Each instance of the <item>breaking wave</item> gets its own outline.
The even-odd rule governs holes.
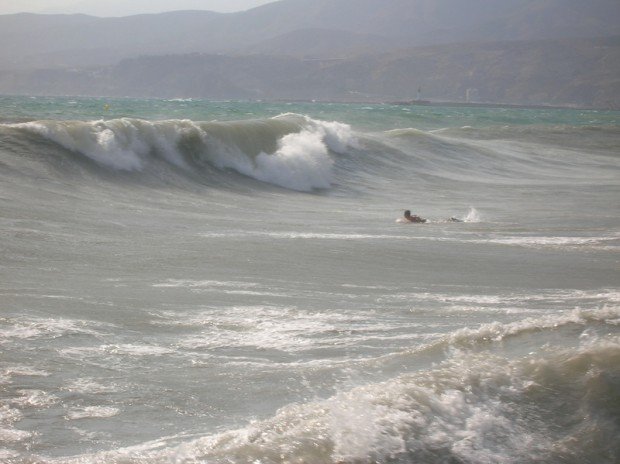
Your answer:
[[[232,170],[255,179],[290,189],[304,191],[329,188],[333,180],[333,154],[342,153],[356,142],[351,127],[343,123],[319,121],[295,114],[285,114],[271,119],[229,122],[196,122],[189,120],[150,121],[127,118],[86,122],[82,121],[38,121],[14,124],[8,127],[43,138],[112,170],[138,172],[145,171],[154,160],[161,160],[184,171],[195,173],[208,172],[211,167],[220,170]]]
[[[619,321],[617,308],[606,308],[596,311],[574,311],[561,316],[552,316],[505,325],[483,325],[478,329],[462,330],[449,335],[442,341],[450,350],[445,360],[424,370],[400,375],[386,381],[338,391],[331,397],[283,407],[270,418],[254,421],[245,427],[205,436],[175,436],[124,449],[45,462],[66,463],[129,463],[206,462],[214,464],[258,462],[269,464],[293,462],[324,463],[482,463],[589,462],[612,463],[620,456],[620,446],[615,438],[620,432],[620,339],[613,332]],[[580,329],[574,347],[548,345],[519,357],[507,357],[500,351],[461,349],[479,343],[502,345],[505,338],[540,331],[556,330],[568,324]]]

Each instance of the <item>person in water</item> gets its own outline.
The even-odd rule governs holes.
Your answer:
[[[427,222],[427,220],[416,215],[411,215],[411,214],[410,210],[406,210],[404,213],[404,217],[406,221],[414,223],[423,223]]]

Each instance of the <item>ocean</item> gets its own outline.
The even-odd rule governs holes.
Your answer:
[[[620,112],[570,109],[462,108],[365,104],[238,102],[81,98],[0,97],[0,461],[4,463],[204,463],[208,464],[533,463],[615,464],[620,458]],[[424,224],[402,223],[404,209],[428,219]]]

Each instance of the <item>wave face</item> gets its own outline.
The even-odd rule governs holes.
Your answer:
[[[176,168],[195,173],[213,167],[222,170],[230,169],[255,179],[294,190],[306,191],[330,188],[333,178],[333,160],[329,153],[342,153],[355,140],[350,127],[343,123],[317,121],[303,116],[288,114],[267,120],[245,121],[226,123],[199,123],[187,120],[174,120],[154,122],[127,118],[89,122],[75,121],[39,121],[14,124],[9,126],[24,133],[43,138],[112,170],[146,172],[154,159],[163,161]]]

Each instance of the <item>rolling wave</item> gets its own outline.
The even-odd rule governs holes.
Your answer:
[[[313,119],[304,115],[289,113],[272,118],[222,122],[198,122],[190,120],[151,121],[129,118],[92,121],[45,120],[0,125],[0,131],[6,135],[0,149],[12,151],[46,152],[50,144],[65,153],[61,157],[73,156],[112,172],[148,174],[168,169],[210,183],[232,172],[262,182],[298,191],[328,190],[336,184],[350,187],[369,186],[381,179],[407,181],[412,178],[424,182],[428,174],[438,181],[512,184],[558,182],[611,181],[613,176],[608,168],[618,164],[618,160],[605,156],[589,156],[587,160],[574,150],[561,150],[543,142],[552,135],[565,134],[578,138],[580,131],[588,129],[550,128],[538,129],[532,143],[532,130],[499,128],[473,129],[462,128],[427,132],[416,129],[398,129],[372,134],[356,132],[346,123]],[[615,140],[616,131],[610,128],[608,138]],[[512,137],[521,137],[518,142],[505,142]]]

